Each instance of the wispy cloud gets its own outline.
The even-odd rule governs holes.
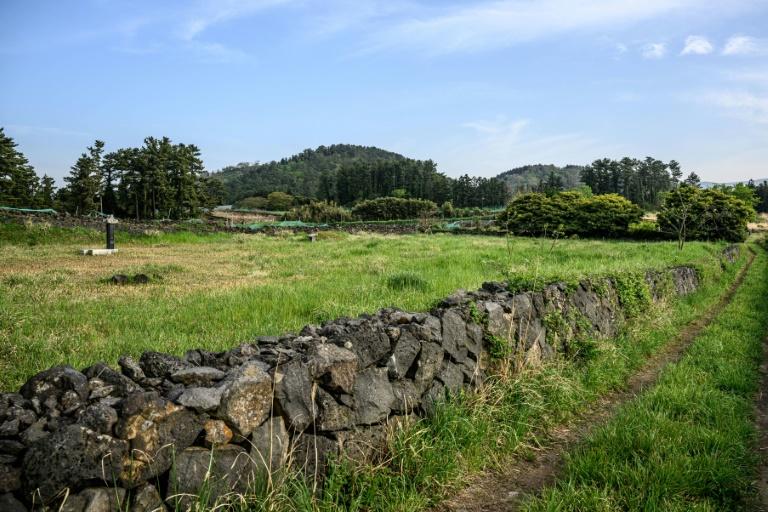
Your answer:
[[[457,52],[468,52],[503,47],[570,32],[579,31],[613,29],[620,26],[645,20],[702,4],[693,0],[627,0],[620,2],[609,0],[498,0],[481,2],[469,7],[459,7],[454,4],[445,8],[434,8],[418,17],[412,17],[372,34],[368,50],[377,50],[387,48],[415,48],[427,54],[436,55]]]
[[[501,117],[490,121],[488,120],[474,121],[463,123],[462,127],[471,129],[480,134],[493,137],[497,139],[509,142],[515,142],[524,128],[529,124],[528,120],[524,119],[508,121],[505,117]]]
[[[667,53],[667,49],[666,44],[661,42],[655,43],[649,43],[644,45],[641,49],[641,54],[643,58],[648,59],[660,59],[664,57]]]
[[[596,155],[603,154],[607,149],[592,138],[579,133],[567,133],[545,134],[537,133],[533,123],[527,119],[511,119],[505,116],[499,116],[493,119],[465,122],[460,125],[466,133],[450,139],[450,146],[446,145],[435,149],[435,153],[440,155],[439,161],[444,162],[446,170],[453,174],[466,172],[489,176],[519,165],[532,162],[561,163],[588,161]]]
[[[729,114],[742,119],[759,124],[768,124],[768,93],[758,93],[746,91],[731,91],[725,90],[706,93],[699,98],[703,101],[726,110]]]
[[[749,55],[768,55],[768,39],[763,39],[747,36],[740,35],[729,38],[723,50],[723,55],[735,56],[740,55],[748,56]]]
[[[251,57],[245,52],[236,48],[232,48],[220,43],[195,41],[188,41],[187,47],[198,54],[204,60],[208,60],[221,63],[238,62],[247,60]]]
[[[681,55],[706,55],[711,53],[714,51],[714,47],[706,37],[692,35],[686,38],[684,49],[682,50]]]
[[[180,28],[178,34],[183,40],[192,40],[201,34],[207,29],[213,25],[252,15],[263,10],[293,2],[295,0],[200,0],[190,11]]]
[[[349,30],[367,30],[372,23],[390,22],[389,18],[399,15],[413,15],[417,10],[412,2],[396,0],[326,0],[322,2],[320,12],[315,16],[310,17],[311,26],[310,30],[313,35],[320,36],[328,36]]]

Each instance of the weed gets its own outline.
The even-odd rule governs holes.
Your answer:
[[[413,273],[398,273],[387,278],[387,286],[392,290],[397,290],[399,291],[409,289],[417,290],[421,291],[425,290],[429,287],[427,281]]]
[[[506,359],[512,355],[514,351],[514,345],[504,338],[494,335],[487,335],[485,339],[488,345],[489,354],[492,359],[499,360]]]
[[[476,324],[484,326],[487,326],[488,320],[487,315],[480,312],[475,301],[469,303],[469,310],[468,308],[469,315],[472,321]]]
[[[644,272],[627,272],[618,274],[615,278],[616,287],[620,302],[627,318],[635,318],[651,304],[651,297],[645,277]]]

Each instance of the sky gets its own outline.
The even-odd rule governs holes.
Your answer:
[[[105,140],[107,150],[140,145],[145,137],[154,136],[197,145],[210,172],[240,162],[269,161],[322,145],[345,143],[376,146],[419,159],[433,159],[444,174],[493,176],[516,166],[535,163],[586,164],[598,158],[646,157],[680,161],[685,172],[696,171],[706,182],[768,177],[768,0],[478,0],[474,1],[380,0],[244,0],[132,1],[110,0],[0,0],[0,123],[38,171],[61,180],[80,154],[96,139]]]

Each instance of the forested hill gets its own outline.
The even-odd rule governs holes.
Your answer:
[[[322,182],[330,179],[340,168],[357,163],[368,163],[388,161],[403,161],[407,159],[399,154],[374,147],[343,144],[321,146],[316,149],[307,149],[291,157],[267,163],[243,163],[225,168],[210,175],[224,184],[226,202],[233,202],[246,197],[257,196],[265,196],[274,191],[280,191],[311,198],[318,198],[322,196],[320,190]]]
[[[458,207],[476,207],[499,206],[505,204],[507,196],[504,184],[495,178],[471,177],[467,175],[454,179],[438,172],[436,164],[430,160],[415,160],[379,148],[341,144],[308,149],[289,158],[264,164],[240,164],[210,175],[224,184],[226,202],[233,203],[246,198],[263,198],[274,192],[287,193],[298,201],[307,200],[331,201],[347,207],[368,199],[391,196],[425,199],[441,204],[447,201]]]
[[[519,167],[509,170],[498,175],[497,178],[505,182],[510,192],[515,193],[536,190],[542,183],[547,181],[551,173],[553,173],[562,180],[562,187],[567,190],[577,187],[581,184],[580,175],[585,166],[569,165],[562,167],[551,165],[537,164]]]

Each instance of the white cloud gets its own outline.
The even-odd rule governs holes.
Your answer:
[[[732,115],[745,120],[759,124],[768,124],[768,93],[758,93],[746,91],[739,91],[724,90],[720,91],[712,91],[701,96],[700,99],[707,103],[724,109]]]
[[[722,53],[725,55],[768,55],[768,39],[760,39],[748,36],[734,36],[729,38]]]
[[[660,59],[665,56],[667,52],[667,48],[665,43],[648,43],[642,47],[641,51],[641,55],[646,59]]]
[[[686,38],[685,46],[680,55],[704,55],[712,53],[714,49],[712,44],[705,37],[692,35]]]
[[[420,12],[398,23],[380,30],[372,35],[367,50],[378,50],[386,48],[414,48],[430,55],[437,55],[458,52],[469,52],[502,47],[577,31],[604,31],[678,12],[684,13],[691,9],[701,9],[703,3],[713,9],[719,8],[719,2],[690,0],[559,0],[485,0],[470,6],[458,6],[452,3],[447,7],[434,7],[429,10]]]

